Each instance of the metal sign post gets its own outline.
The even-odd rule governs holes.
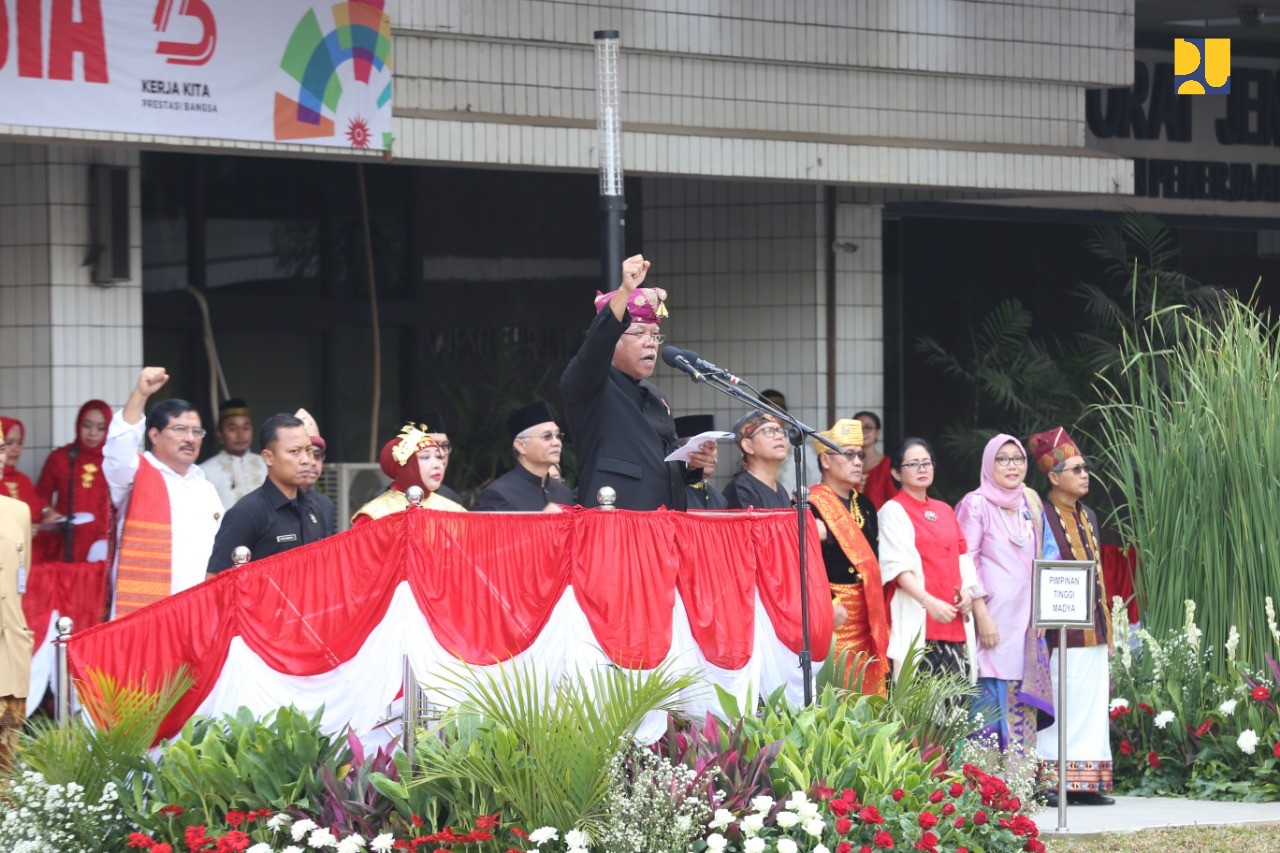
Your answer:
[[[1092,561],[1052,561],[1036,560],[1033,565],[1032,592],[1035,629],[1059,629],[1059,668],[1058,687],[1054,711],[1058,734],[1058,819],[1057,832],[1067,832],[1067,788],[1066,784],[1067,750],[1067,651],[1066,628],[1084,629],[1093,627],[1097,577],[1097,563]]]

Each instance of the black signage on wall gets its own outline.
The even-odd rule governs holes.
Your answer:
[[[1231,93],[1223,97],[1177,96],[1174,92],[1172,63],[1137,61],[1133,87],[1088,91],[1086,95],[1086,123],[1096,139],[1129,139],[1155,142],[1163,138],[1170,143],[1195,143],[1194,109],[1219,109],[1223,114],[1213,122],[1214,142],[1222,146],[1280,146],[1280,72],[1259,68],[1233,67]],[[1222,161],[1214,159],[1179,159],[1138,157],[1134,159],[1135,170],[1134,195],[1167,199],[1280,202],[1280,165]]]

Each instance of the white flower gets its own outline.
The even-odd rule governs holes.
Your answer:
[[[713,818],[709,823],[709,827],[715,830],[721,830],[726,828],[734,822],[735,818],[734,814],[726,809],[720,808],[715,811]]]
[[[813,849],[812,853],[830,853],[830,850],[824,844],[818,843]]]
[[[1237,704],[1237,700],[1231,699],[1223,702],[1219,707],[1219,712],[1224,715],[1227,716],[1234,714]]]
[[[804,823],[802,829],[808,834],[816,838],[821,837],[826,827],[824,821],[818,817],[814,817]]]
[[[261,842],[249,847],[246,851],[246,853],[274,853],[272,846],[265,842]]]
[[[283,811],[272,816],[267,823],[267,827],[273,831],[277,831],[291,824],[292,822],[292,817]]]
[[[1259,741],[1258,735],[1251,729],[1246,729],[1240,735],[1237,740],[1238,747],[1246,754],[1254,754],[1257,745]]]
[[[757,837],[753,837],[745,840],[744,845],[744,853],[764,853],[766,847],[766,843],[764,839]]]
[[[330,829],[324,828],[320,828],[315,830],[311,835],[308,843],[311,848],[318,849],[328,847],[337,847],[337,839]]]
[[[1114,711],[1120,708],[1129,708],[1129,702],[1123,698],[1117,697],[1110,702],[1109,709],[1110,711]]]
[[[783,811],[776,816],[776,824],[783,829],[791,828],[800,822],[800,817],[793,812]]]
[[[806,794],[801,791],[795,791],[787,801],[786,807],[790,809],[797,809],[800,805],[808,802],[809,801]]]
[[[1236,625],[1230,626],[1228,639],[1225,646],[1228,661],[1233,663],[1236,659],[1236,653],[1241,638]]]
[[[793,808],[796,814],[803,818],[811,818],[817,816],[819,812],[819,804],[812,802],[804,802]]]
[[[714,833],[706,839],[707,849],[713,853],[721,853],[727,845],[727,839],[719,833]]]
[[[559,835],[557,828],[546,826],[535,830],[529,835],[529,840],[539,847],[545,842],[558,839]]]
[[[394,841],[394,837],[392,833],[386,832],[375,837],[371,844],[371,849],[377,853],[389,853],[393,849]]]
[[[744,817],[740,823],[744,835],[748,836],[752,836],[759,832],[764,824],[764,816],[758,813]]]
[[[290,845],[284,849],[281,853],[306,853],[301,847],[294,845]]]
[[[1156,728],[1165,729],[1169,723],[1174,721],[1176,717],[1175,713],[1170,710],[1165,710],[1156,715],[1153,722]]]
[[[293,841],[300,841],[314,829],[317,828],[317,824],[313,821],[309,819],[305,819],[295,822],[291,829],[291,833]]]
[[[565,834],[564,839],[565,843],[570,847],[586,847],[588,842],[588,838],[585,833],[577,829],[571,829]]]
[[[765,795],[761,795],[751,799],[751,806],[757,812],[763,814],[771,810],[775,802],[772,797]]]
[[[798,849],[796,842],[788,838],[777,839],[776,846],[777,853],[797,853]]]
[[[365,848],[365,840],[360,835],[356,834],[342,839],[337,846],[337,853],[358,853]]]

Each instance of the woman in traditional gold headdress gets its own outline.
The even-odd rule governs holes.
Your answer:
[[[444,461],[443,454],[437,444],[420,425],[409,423],[402,429],[401,433],[382,447],[379,459],[382,470],[393,481],[389,489],[364,505],[352,518],[352,525],[356,526],[404,509],[409,505],[406,491],[415,484],[424,490],[423,508],[435,510],[465,512],[461,505],[437,493],[444,475]]]

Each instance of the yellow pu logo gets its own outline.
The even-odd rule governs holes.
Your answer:
[[[1231,69],[1230,38],[1176,38],[1174,42],[1174,84],[1177,95],[1229,94]]]

